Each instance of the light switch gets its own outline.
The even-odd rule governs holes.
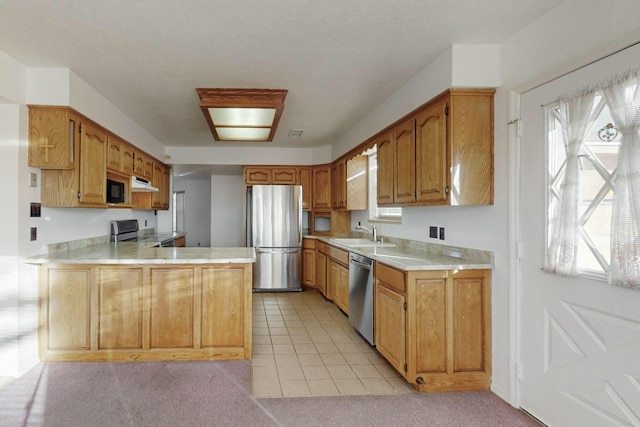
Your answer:
[[[37,187],[37,174],[35,173],[30,173],[29,187]]]

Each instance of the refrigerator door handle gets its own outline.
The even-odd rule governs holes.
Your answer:
[[[284,249],[266,249],[256,248],[256,252],[259,253],[283,254],[286,253],[294,253],[298,252],[302,249],[300,248]]]

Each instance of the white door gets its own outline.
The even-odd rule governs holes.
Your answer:
[[[640,292],[609,286],[605,281],[583,278],[566,278],[543,272],[546,241],[546,177],[547,171],[544,105],[552,102],[560,95],[611,76],[631,66],[640,66],[640,47],[634,47],[523,94],[521,100],[522,135],[520,143],[520,236],[522,247],[520,302],[520,406],[550,426],[640,426]]]

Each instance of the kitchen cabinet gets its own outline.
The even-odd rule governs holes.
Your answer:
[[[72,169],[76,168],[77,158],[76,145],[78,144],[80,117],[72,110],[66,107],[40,106],[29,105],[29,127],[28,166],[51,169]]]
[[[302,248],[302,285],[311,288],[316,288],[316,239],[303,239]]]
[[[374,310],[375,318],[375,341],[377,351],[381,353],[398,372],[404,373],[406,370],[405,366],[406,358],[406,286],[404,273],[377,262],[375,270]]]
[[[110,172],[120,173],[129,177],[133,175],[134,167],[134,150],[131,146],[112,134],[108,139],[107,158],[107,170]]]
[[[153,168],[154,160],[149,156],[137,150],[134,153],[134,171],[133,175],[150,180],[153,178]]]
[[[328,293],[327,297],[333,301],[344,313],[349,314],[349,253],[327,244],[327,287]]]
[[[42,183],[41,194],[41,202],[43,206],[54,207],[106,207],[106,170],[107,132],[99,126],[81,116],[77,116],[78,142],[74,147],[76,161],[73,169],[42,169],[41,178]]]
[[[367,156],[362,155],[358,155],[348,159],[342,158],[332,164],[331,182],[332,186],[331,192],[332,204],[332,209],[357,210],[364,210],[368,208],[368,163]]]
[[[333,209],[343,209],[347,207],[347,193],[346,188],[347,184],[346,169],[346,163],[345,159],[340,159],[332,164],[331,171],[331,205]]]
[[[377,350],[419,391],[456,391],[489,389],[491,375],[491,339],[490,270],[428,271],[400,271],[381,263],[376,263],[375,316]]]
[[[39,351],[41,361],[130,361],[251,359],[251,299],[252,293],[251,264],[165,265],[70,265],[43,265],[39,267]]]
[[[299,167],[298,170],[298,184],[302,186],[302,204],[303,210],[309,211],[312,207],[312,167]]]
[[[312,181],[313,185],[312,196],[312,210],[331,210],[331,205],[332,201],[331,196],[331,165],[326,164],[324,165],[314,166],[313,171],[313,176]]]
[[[386,205],[394,204],[394,155],[393,132],[387,132],[377,137],[376,141],[377,151],[377,204],[381,206]]]
[[[297,185],[297,167],[283,167],[279,166],[269,167],[271,166],[257,167],[247,166],[244,168],[245,174],[245,185]]]
[[[315,262],[316,276],[315,283],[317,288],[323,296],[328,298],[327,285],[327,254],[326,256],[327,249],[327,245],[322,242],[316,242]]]
[[[378,205],[412,206],[417,205],[493,205],[493,90],[450,89],[429,102],[392,127],[392,138],[389,143],[382,135],[378,144]],[[393,188],[393,199],[389,195],[389,187]],[[393,182],[388,174],[392,168]],[[388,165],[393,157],[393,166]]]
[[[153,176],[151,180],[152,185],[160,190],[156,192],[132,192],[132,208],[140,210],[168,210],[170,202],[170,167],[159,162],[154,162],[153,169]]]
[[[152,209],[168,210],[169,206],[170,190],[170,168],[167,166],[159,162],[155,162],[153,168],[152,184],[160,190],[157,192],[151,192]]]
[[[346,161],[346,210],[364,210],[368,209],[368,156],[364,155],[356,155]]]

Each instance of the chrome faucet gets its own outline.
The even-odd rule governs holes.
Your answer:
[[[365,226],[359,224],[356,226],[356,230],[361,229],[366,231],[372,234],[372,239],[375,243],[377,240],[377,231],[375,226],[371,226],[371,229],[370,229]]]

